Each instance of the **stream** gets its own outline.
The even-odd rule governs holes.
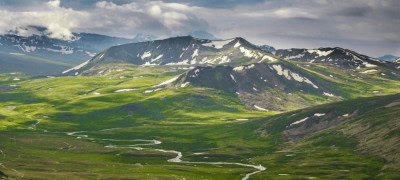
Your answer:
[[[71,132],[65,134],[68,134],[66,135],[73,136],[79,139],[83,139],[95,141],[97,140],[109,142],[134,142],[139,144],[125,145],[114,145],[110,144],[103,147],[109,148],[128,149],[132,149],[140,151],[146,150],[147,151],[158,151],[160,152],[176,154],[177,156],[166,161],[174,163],[196,164],[200,164],[221,165],[235,165],[245,167],[250,167],[255,169],[256,171],[249,173],[247,173],[243,178],[242,176],[242,180],[247,180],[253,175],[263,171],[267,169],[264,166],[260,165],[257,166],[255,165],[239,163],[225,162],[199,162],[183,161],[182,158],[183,157],[182,152],[177,151],[175,150],[155,149],[148,147],[151,146],[161,144],[162,142],[158,140],[154,140],[136,139],[130,140],[108,139],[100,139],[92,138],[85,134],[88,131],[80,131],[76,132]],[[112,130],[110,129],[105,129],[108,130]],[[104,131],[106,130],[101,130]]]

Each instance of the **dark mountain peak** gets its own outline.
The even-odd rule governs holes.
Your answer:
[[[397,58],[400,58],[392,55],[385,55],[383,56],[376,58],[384,61],[394,62]]]
[[[272,53],[277,50],[272,46],[266,45],[261,45],[257,47],[264,51]]]

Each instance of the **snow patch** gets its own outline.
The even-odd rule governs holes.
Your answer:
[[[184,60],[180,62],[173,63],[173,62],[166,64],[167,65],[188,65],[189,64],[189,60],[187,59],[185,60]]]
[[[158,87],[162,86],[167,85],[175,81],[180,77],[178,76],[177,76],[173,78],[165,81],[157,85],[153,86],[154,87]]]
[[[308,117],[305,118],[298,121],[296,121],[290,124],[289,126],[291,126],[296,124],[300,124],[300,123],[304,122],[310,118]]]
[[[326,56],[333,52],[333,50],[325,51],[323,51],[316,49],[312,50],[306,50],[311,54],[315,53],[318,54],[320,56]]]
[[[197,49],[193,52],[192,57],[192,58],[196,57],[200,54],[198,54],[199,49]]]
[[[315,113],[314,116],[319,117],[327,115],[324,113]]]
[[[79,65],[74,67],[62,72],[62,74],[68,73],[69,72],[73,70],[78,70],[82,68],[82,67],[86,65],[91,61],[89,60],[87,61],[86,61],[83,63]]]
[[[240,47],[241,45],[239,41],[234,45],[234,48]]]
[[[142,60],[146,58],[151,57],[151,52],[149,51],[147,51],[143,53],[141,57]]]
[[[330,93],[325,92],[323,93],[325,96],[334,97],[334,95]]]
[[[235,71],[241,71],[246,67],[242,66],[239,66],[232,69]]]
[[[372,69],[371,70],[367,70],[363,72],[360,73],[364,74],[371,73],[373,72],[376,72],[378,70]]]
[[[46,48],[48,51],[61,53],[62,54],[73,54],[74,52],[72,47],[69,47],[61,45],[55,45],[53,46],[60,47],[60,50],[48,48]]]
[[[229,60],[228,56],[223,56],[216,59],[220,59],[219,65],[220,64],[226,63],[230,62],[230,58]]]
[[[153,90],[147,90],[143,92],[146,94],[159,91],[163,89],[162,88],[158,88]]]
[[[22,56],[26,54],[18,53],[10,53],[8,54],[13,55]]]
[[[243,47],[240,47],[240,51],[245,55],[243,56],[251,58],[253,57],[253,55],[252,51],[247,49]]]
[[[368,68],[375,67],[377,67],[377,65],[371,64],[367,62],[363,62],[363,65]]]
[[[284,59],[290,59],[288,60],[300,58],[304,57],[305,54],[300,54],[293,56],[289,56]]]
[[[270,62],[274,62],[278,60],[277,59],[267,55],[264,55],[261,60],[262,61],[267,60],[267,58]]]
[[[154,63],[148,62],[146,62],[142,65],[145,66],[152,66],[159,65]]]
[[[184,82],[186,83],[182,83],[180,87],[183,88],[187,86],[187,85],[191,83],[189,82]]]
[[[272,67],[276,70],[278,75],[282,76],[283,75],[283,71],[281,65],[272,65]]]
[[[163,56],[163,54],[160,55],[153,59],[151,59],[151,63],[152,62],[156,61],[162,58]]]
[[[117,93],[122,92],[126,92],[135,90],[137,89],[121,89],[119,90],[113,91]]]
[[[234,82],[237,83],[237,82],[232,74],[230,74],[231,77]]]
[[[266,109],[258,106],[256,105],[254,105],[254,108],[258,109],[256,110],[265,111],[270,111]]]
[[[86,51],[85,52],[88,56],[93,57],[97,54],[95,53],[93,53]]]

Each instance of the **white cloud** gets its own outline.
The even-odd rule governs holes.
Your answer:
[[[113,0],[106,0],[98,2],[83,0],[61,0],[61,8],[59,0],[48,1],[44,0],[33,0],[28,3],[21,0],[2,0],[10,3],[21,2],[19,7],[0,6],[0,31],[4,32],[29,25],[37,25],[47,27],[54,37],[69,39],[72,31],[89,32],[128,37],[133,36],[137,33],[142,33],[165,37],[172,36],[198,30],[206,30],[221,38],[228,38],[242,36],[257,44],[267,44],[282,48],[301,47],[312,48],[324,46],[340,46],[356,50],[369,55],[381,55],[385,53],[400,55],[400,14],[398,10],[400,6],[400,0],[270,0],[262,2],[258,0],[250,1],[226,0],[216,1],[206,0],[202,1],[188,0],[168,0],[169,4],[163,0],[137,0],[133,2],[122,4],[113,3]],[[66,8],[62,5],[75,2],[74,9]],[[33,32],[22,30],[20,32],[28,35]],[[78,2],[85,5],[81,9]],[[170,3],[172,2],[186,2],[184,3]],[[127,0],[117,2],[128,2]]]
[[[203,20],[199,19],[189,11],[194,8],[184,4],[172,3],[165,3],[161,1],[144,1],[139,3],[133,2],[119,5],[112,2],[105,1],[97,2],[93,9],[83,10],[78,10],[70,8],[60,7],[60,0],[52,0],[33,8],[21,9],[17,11],[0,8],[0,32],[6,32],[10,30],[14,30],[20,27],[26,27],[30,25],[42,26],[47,27],[51,37],[56,38],[69,40],[73,38],[72,31],[85,31],[110,34],[124,36],[133,36],[137,33],[143,32],[154,35],[172,35],[195,30],[202,30],[207,27],[207,23]],[[32,34],[19,29],[20,35],[27,35]]]
[[[25,27],[29,25],[34,25],[47,27],[49,31],[51,37],[55,38],[64,39],[70,39],[73,37],[71,29],[79,27],[82,20],[87,19],[88,13],[84,12],[75,11],[71,9],[61,8],[59,0],[51,1],[48,2],[38,10],[34,11],[9,11],[4,9],[0,11],[0,15],[1,19],[0,24],[0,31],[5,32],[10,30],[19,29],[23,35],[29,35],[29,32],[25,32],[19,27]]]
[[[306,18],[317,19],[318,17],[318,16],[306,11],[306,10],[298,8],[281,8],[276,10],[272,13],[278,17],[285,18]]]

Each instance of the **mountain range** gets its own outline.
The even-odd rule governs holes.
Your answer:
[[[347,49],[339,48],[297,49],[280,49],[268,52],[240,37],[226,40],[209,40],[194,38],[190,36],[183,36],[160,40],[126,44],[112,47],[98,54],[90,60],[80,65],[63,72],[64,75],[83,76],[91,76],[106,75],[116,70],[123,71],[117,64],[123,64],[141,66],[164,66],[175,68],[188,69],[185,73],[176,79],[176,87],[183,87],[189,84],[195,86],[222,90],[235,94],[248,109],[263,111],[285,111],[312,106],[324,102],[329,102],[350,99],[358,93],[365,94],[380,94],[387,90],[373,90],[369,91],[359,90],[355,84],[361,82],[363,87],[372,87],[374,83],[385,86],[386,82],[377,83],[377,79],[386,79],[387,81],[400,80],[400,66],[393,62],[389,62],[366,56]],[[354,91],[348,91],[349,87]]]
[[[376,58],[381,60],[388,61],[394,61],[399,58],[400,58],[400,57],[395,56],[391,55],[386,55]]]

